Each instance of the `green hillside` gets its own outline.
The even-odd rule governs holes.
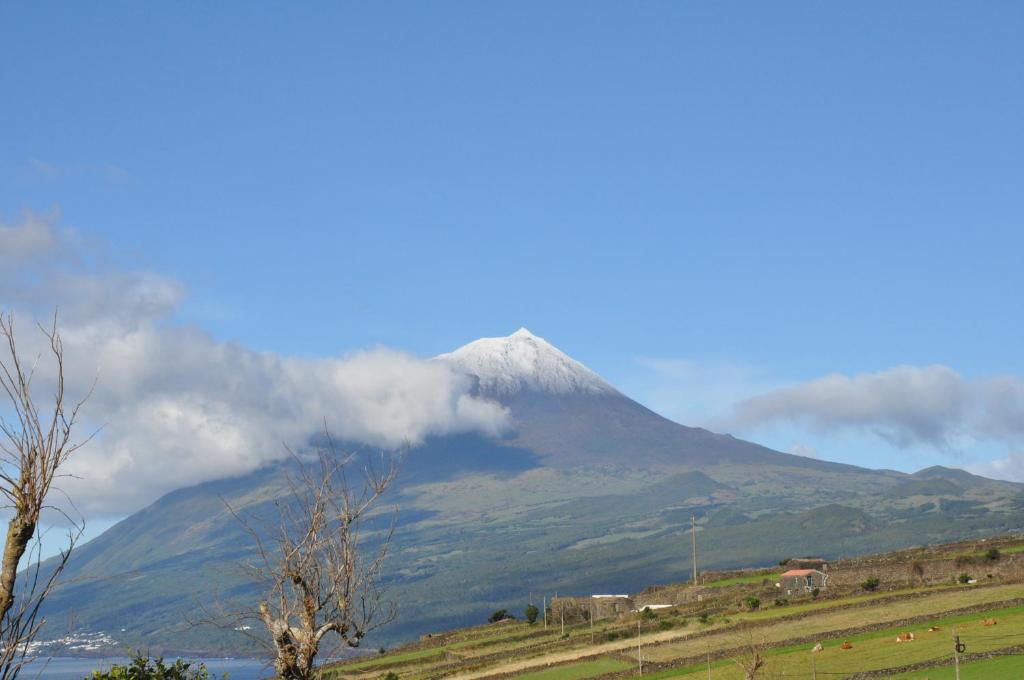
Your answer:
[[[690,516],[696,514],[702,566],[711,569],[775,565],[782,557],[814,553],[831,559],[908,546],[1018,530],[1024,525],[1014,486],[993,481],[959,497],[962,506],[917,505],[888,496],[885,485],[899,482],[891,473],[803,471],[763,466],[754,480],[739,481],[743,467],[724,465],[663,475],[636,470],[594,468],[463,474],[453,480],[406,483],[394,497],[400,518],[387,568],[389,591],[402,616],[367,643],[387,646],[430,630],[465,625],[496,609],[517,607],[529,593],[635,591],[649,584],[682,581],[690,571]],[[64,623],[72,612],[81,630],[120,630],[123,644],[173,651],[246,653],[247,640],[231,631],[191,626],[197,603],[219,602],[229,607],[250,607],[257,594],[247,585],[241,565],[251,553],[251,541],[224,508],[224,502],[262,512],[280,487],[281,471],[272,469],[243,478],[174,492],[79,550],[66,583],[48,602],[49,620]]]

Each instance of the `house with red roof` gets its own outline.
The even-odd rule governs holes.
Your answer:
[[[792,569],[781,574],[779,578],[779,588],[788,595],[795,595],[803,593],[809,593],[815,589],[824,589],[827,583],[828,575],[824,572],[817,569]]]

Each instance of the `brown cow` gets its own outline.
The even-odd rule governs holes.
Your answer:
[[[986,626],[993,626],[997,625],[997,623],[996,619],[992,618],[988,619],[983,620],[983,625]]]
[[[908,632],[904,632],[899,634],[896,638],[896,642],[902,642],[913,641],[915,638],[913,633]]]
[[[852,649],[854,647],[848,641],[844,641],[840,648],[846,650]]]
[[[929,626],[928,632],[936,632],[940,630],[940,628],[936,626],[931,626],[930,628]]]

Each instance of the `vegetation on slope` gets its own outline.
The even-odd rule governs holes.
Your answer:
[[[744,677],[736,662],[753,647],[764,657],[763,677],[809,675],[814,668],[823,678],[866,672],[904,673],[903,677],[925,677],[911,673],[912,664],[924,664],[937,673],[951,660],[953,627],[967,646],[966,667],[1013,671],[1011,657],[983,661],[969,656],[976,653],[997,654],[1024,644],[1024,586],[1019,578],[989,579],[969,587],[953,582],[895,588],[884,577],[879,592],[867,593],[855,587],[823,593],[819,600],[807,596],[767,599],[761,576],[723,578],[716,600],[566,625],[563,636],[561,626],[505,622],[431,635],[410,646],[368,661],[342,663],[328,670],[332,678],[358,680],[394,673],[399,680],[518,678],[550,680],[613,679],[636,674],[638,642],[647,678],[707,677],[709,663],[714,680]],[[932,560],[966,558],[985,565],[987,550],[970,550],[966,543],[873,556],[858,565],[887,565],[886,569],[908,571],[908,566],[928,554]],[[999,542],[1000,559],[1015,553],[1024,543]],[[756,612],[743,605],[744,598],[758,596],[763,604]],[[897,635],[913,632],[914,641],[896,643]],[[820,642],[822,651],[811,651]]]

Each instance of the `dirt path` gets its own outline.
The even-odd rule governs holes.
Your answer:
[[[637,645],[637,638],[602,643],[591,646],[552,653],[494,666],[476,671],[448,676],[453,680],[474,680],[479,678],[516,673],[529,669],[579,660],[584,658],[631,650],[635,652]],[[649,645],[682,640],[693,635],[694,631],[688,632],[670,630],[656,633],[648,633],[641,636],[640,640],[641,646],[645,647]]]

